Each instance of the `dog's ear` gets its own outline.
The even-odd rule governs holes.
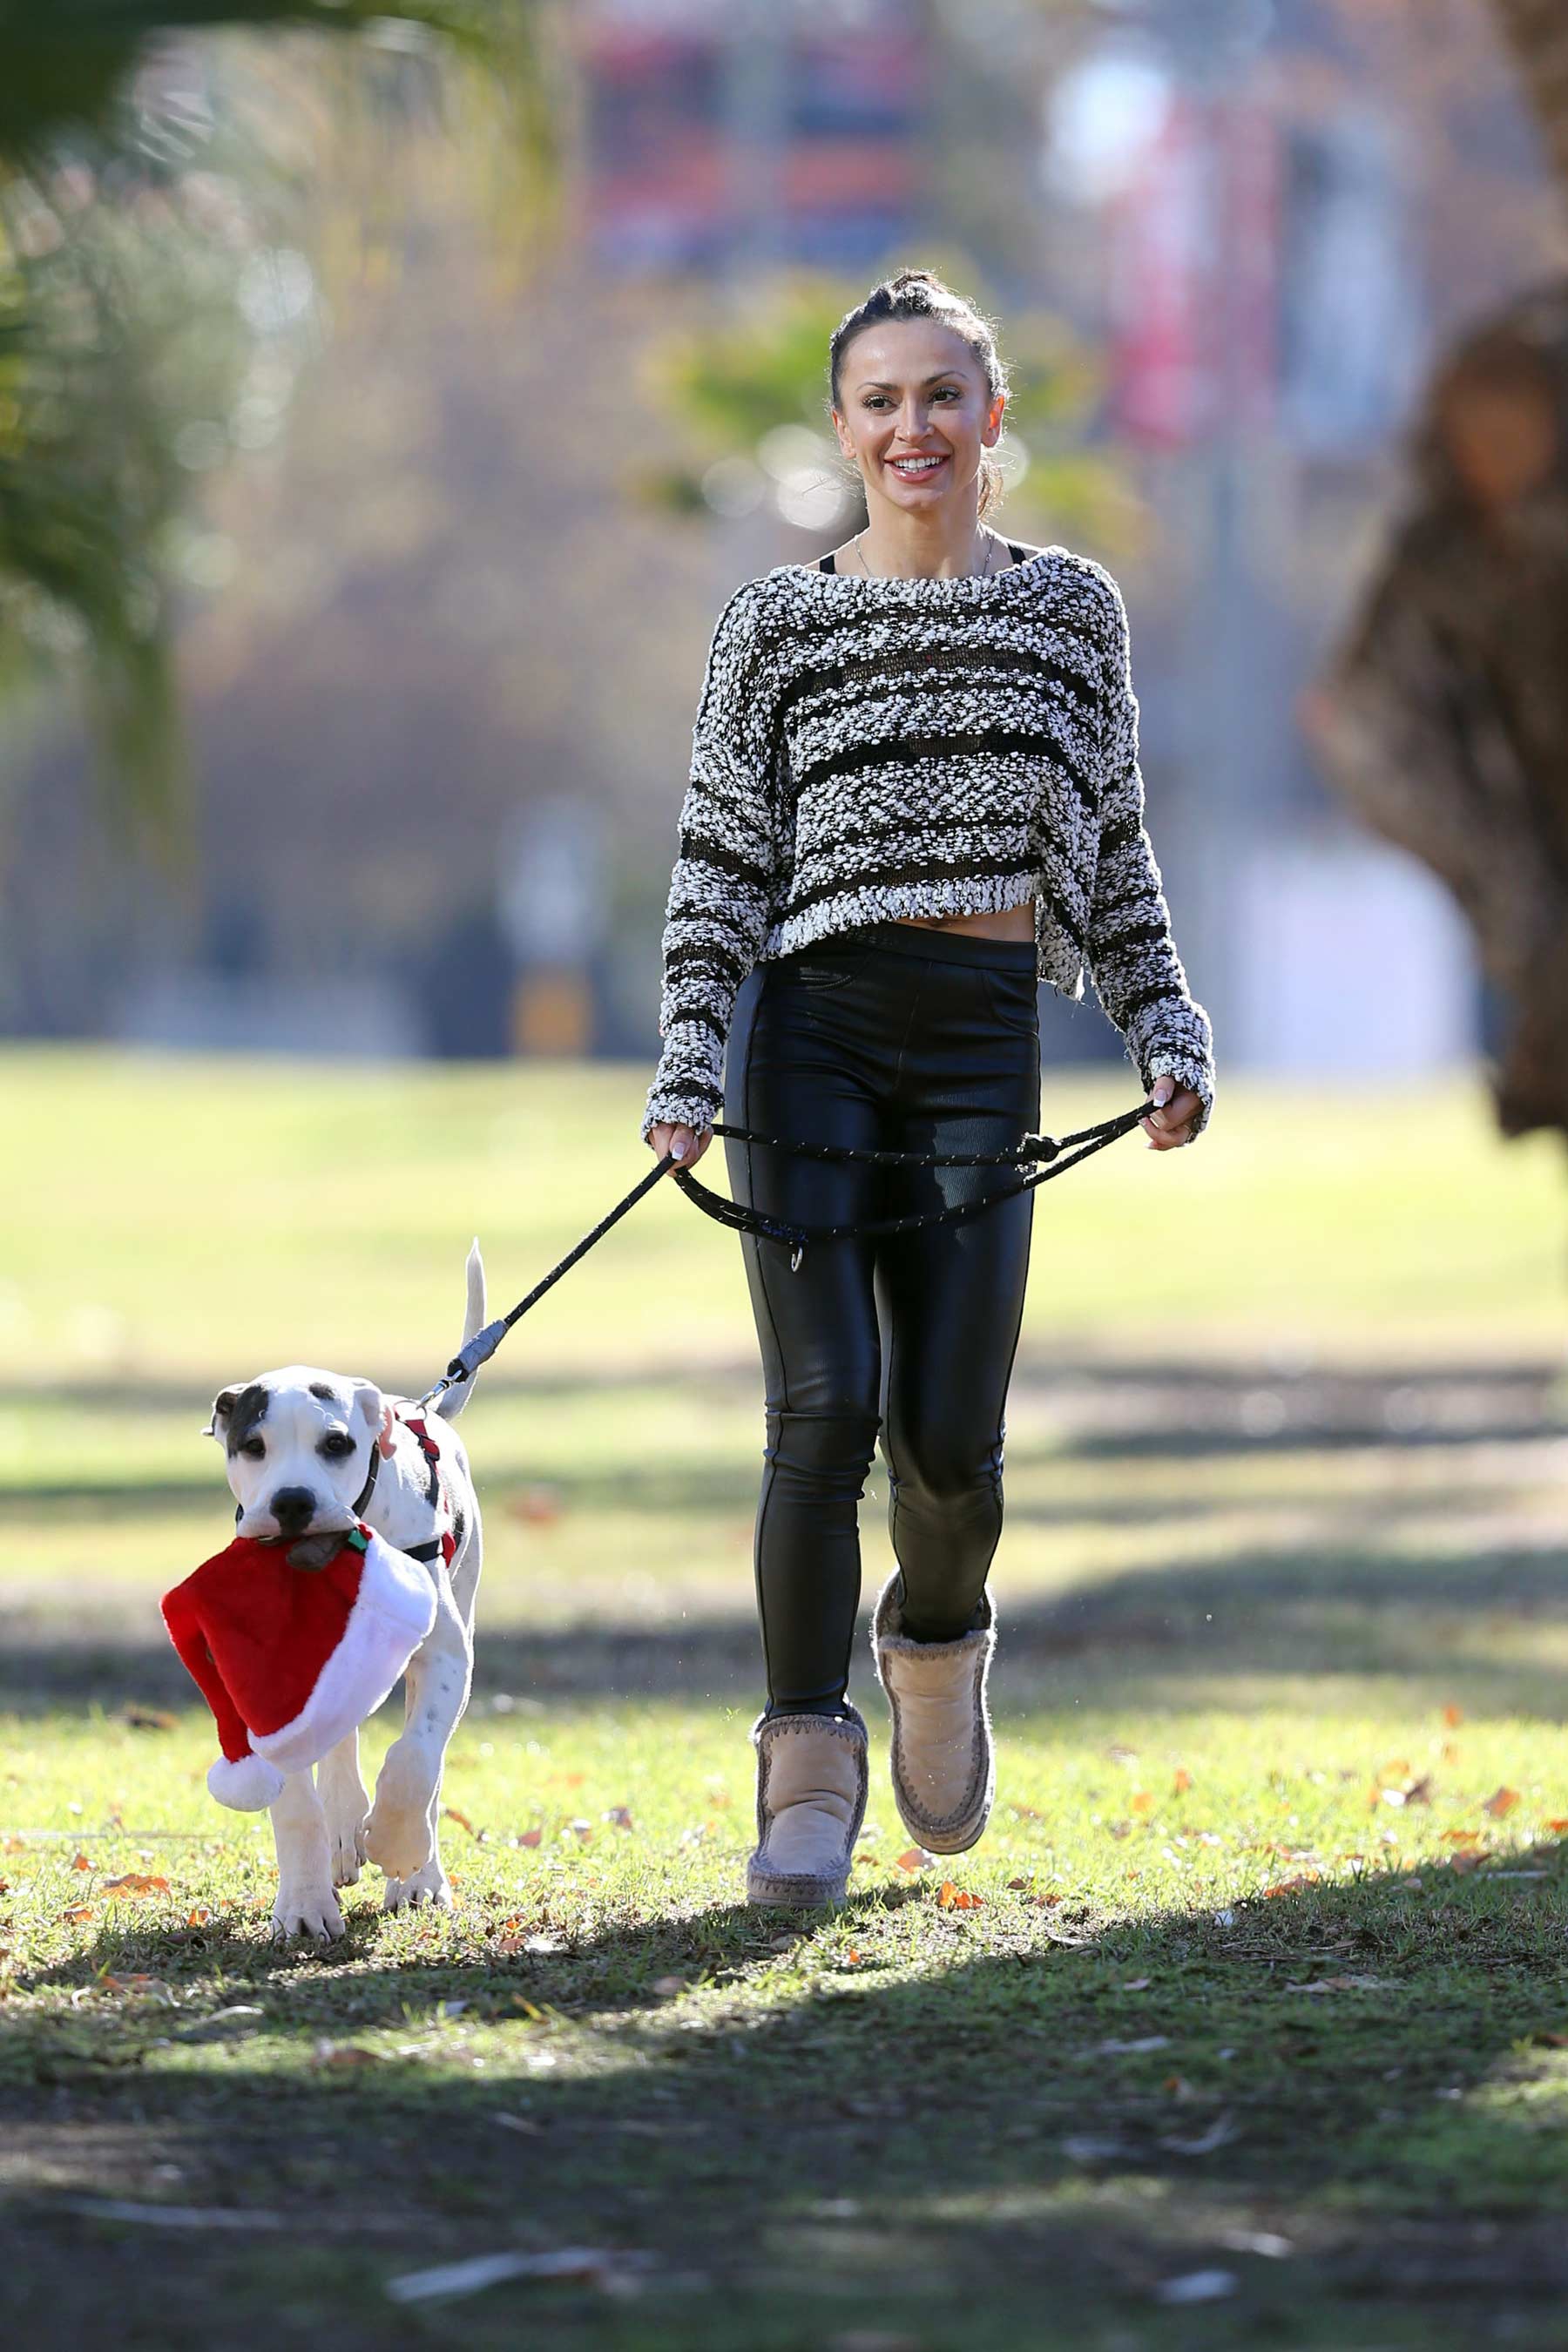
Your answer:
[[[351,1415],[361,1417],[374,1434],[380,1434],[383,1426],[384,1402],[382,1391],[378,1386],[367,1381],[357,1380],[353,1382],[351,1402]]]
[[[214,1398],[209,1423],[200,1433],[216,1439],[221,1444],[226,1441],[226,1423],[237,1401],[238,1391],[237,1387],[230,1386],[221,1390]]]

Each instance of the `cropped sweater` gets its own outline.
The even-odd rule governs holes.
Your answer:
[[[1209,1020],[1189,993],[1146,828],[1125,607],[1111,575],[1092,561],[1050,546],[990,576],[888,579],[785,563],[738,588],[721,614],[709,651],[662,940],[661,1054],[647,1097],[642,1133],[662,1121],[708,1128],[722,1105],[721,1061],[737,992],[752,967],[854,927],[893,918],[1005,908],[1034,896],[1037,977],[1070,999],[1081,998],[1086,969],[1146,1088],[1163,1071],[1202,1097],[1194,1130],[1207,1120],[1215,1088]]]

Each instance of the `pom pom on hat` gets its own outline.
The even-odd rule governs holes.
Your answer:
[[[347,1532],[336,1555],[319,1570],[293,1567],[285,1546],[238,1538],[163,1598],[163,1612],[172,1641],[213,1709],[223,1753],[208,1774],[208,1790],[218,1801],[238,1811],[259,1811],[276,1801],[287,1772],[309,1769],[382,1704],[434,1623],[437,1605],[434,1581],[416,1562],[363,1524]]]
[[[205,1779],[210,1794],[222,1805],[243,1812],[268,1809],[281,1792],[286,1776],[262,1757],[251,1752],[236,1760],[221,1756],[212,1765]]]

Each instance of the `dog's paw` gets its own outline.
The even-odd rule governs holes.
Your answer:
[[[309,1885],[293,1888],[280,1886],[271,1915],[271,1931],[274,1941],[285,1941],[300,1934],[323,1943],[344,1936],[344,1919],[331,1889]]]
[[[450,1885],[438,1855],[432,1855],[424,1867],[411,1876],[401,1879],[389,1878],[384,1895],[384,1910],[390,1912],[422,1906],[450,1912],[454,1906]]]
[[[422,1874],[433,1859],[433,1840],[428,1812],[393,1806],[379,1793],[364,1831],[365,1857],[379,1867],[389,1881],[413,1881]]]
[[[369,1859],[365,1843],[368,1814],[353,1822],[331,1822],[332,1883],[335,1889],[358,1884],[362,1865]]]

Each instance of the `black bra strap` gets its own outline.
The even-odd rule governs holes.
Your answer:
[[[827,573],[835,573],[837,569],[833,552],[829,551],[819,560],[818,570]]]

